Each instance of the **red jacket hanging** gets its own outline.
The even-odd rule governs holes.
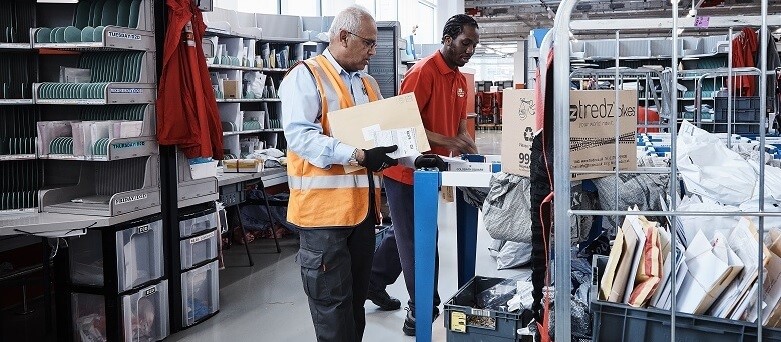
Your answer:
[[[753,29],[749,28],[745,28],[731,41],[732,49],[733,67],[737,68],[742,67],[756,67],[755,60],[758,49],[758,40],[757,35]],[[733,94],[740,96],[755,96],[757,88],[757,81],[756,76],[742,75],[744,76],[733,76],[732,80],[733,84]]]
[[[178,145],[188,158],[201,157],[212,157],[216,159],[223,159],[222,142],[222,129],[218,110],[203,52],[202,41],[205,29],[201,12],[192,0],[166,0],[168,24],[164,43],[163,60],[163,69],[159,84],[157,104],[157,140],[162,145]]]

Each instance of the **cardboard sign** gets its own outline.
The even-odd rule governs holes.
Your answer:
[[[501,157],[502,171],[508,173],[529,177],[530,157],[530,152],[535,130],[535,90],[517,89],[505,89],[502,94],[503,102],[502,106],[503,110],[503,128],[501,138]]]
[[[614,90],[570,91],[570,170],[589,171],[609,171],[614,169],[615,164],[616,116],[618,116],[619,134],[619,166],[621,170],[636,170],[636,163],[637,95],[635,90],[619,91],[619,103],[616,107]],[[505,89],[503,96],[502,166],[503,172],[529,177],[530,152],[535,126],[535,99],[534,90],[519,90]],[[604,174],[574,174],[572,180],[590,179],[604,177]]]
[[[427,138],[415,97],[413,92],[397,96],[327,113],[332,136],[340,141],[356,148],[369,149],[375,147],[374,132],[383,130],[402,129],[414,128],[416,141],[420,153],[431,149]],[[347,172],[352,172],[362,169],[361,167],[344,166]]]

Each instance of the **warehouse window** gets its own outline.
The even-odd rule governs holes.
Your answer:
[[[415,41],[416,44],[432,44],[436,42],[434,35],[436,19],[436,10],[435,12],[436,5],[428,1],[421,0],[416,3],[416,21],[413,27],[417,26]]]
[[[266,0],[264,1],[237,1],[237,10],[241,12],[253,13],[272,14],[279,14],[279,2],[272,0]]]
[[[344,9],[354,4],[359,5],[367,9],[370,14],[374,17],[375,11],[375,0],[322,0],[322,16],[334,16]]]
[[[320,0],[297,0],[295,1],[281,1],[281,14],[287,15],[306,16],[320,16]]]
[[[378,21],[398,21],[398,0],[385,0],[379,1],[376,1],[376,14],[375,19]]]

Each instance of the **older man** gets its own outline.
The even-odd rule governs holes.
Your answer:
[[[288,142],[288,173],[291,192],[288,211],[288,221],[300,227],[300,249],[296,259],[301,267],[301,275],[318,341],[361,341],[365,326],[364,304],[366,300],[374,248],[374,228],[378,221],[378,205],[381,170],[399,163],[385,154],[396,150],[395,146],[362,150],[346,144],[330,136],[328,112],[381,99],[379,87],[374,79],[362,71],[376,52],[377,28],[373,17],[360,6],[352,6],[339,13],[335,18],[329,31],[331,43],[325,52],[294,67],[281,83],[279,93],[282,103],[282,117],[285,135]],[[365,170],[347,173],[344,165],[365,166]]]

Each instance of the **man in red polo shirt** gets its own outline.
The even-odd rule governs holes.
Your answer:
[[[416,63],[407,73],[401,86],[401,93],[415,92],[422,119],[433,153],[445,156],[477,152],[476,145],[467,132],[467,87],[472,87],[458,69],[469,61],[479,40],[478,24],[472,17],[462,14],[451,17],[446,23],[443,32],[441,49]],[[393,224],[392,233],[385,237],[375,254],[368,299],[384,310],[394,310],[400,307],[400,301],[389,296],[385,290],[386,286],[395,282],[402,270],[410,299],[409,308],[403,327],[404,334],[415,336],[414,274],[413,213],[413,169],[397,165],[384,171],[384,182]],[[440,297],[435,291],[434,302],[435,309],[434,318],[439,314]]]

